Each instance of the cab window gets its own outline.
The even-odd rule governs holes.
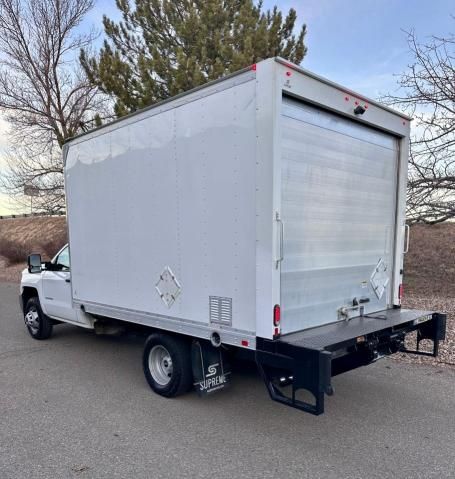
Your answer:
[[[70,266],[69,249],[67,245],[59,254],[56,259],[55,264],[63,267],[63,269],[70,269]]]

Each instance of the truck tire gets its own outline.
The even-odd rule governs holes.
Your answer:
[[[162,396],[169,398],[178,396],[187,392],[191,387],[193,382],[193,378],[191,362],[191,345],[189,341],[182,337],[159,333],[153,333],[147,338],[144,349],[143,356],[143,368],[146,379],[153,391]]]
[[[27,302],[24,311],[24,319],[28,332],[34,339],[41,340],[47,339],[51,336],[53,328],[52,320],[44,314],[41,308],[39,300],[37,297],[32,297]]]

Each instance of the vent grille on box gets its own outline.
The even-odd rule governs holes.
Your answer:
[[[231,326],[232,324],[232,298],[214,296],[210,296],[209,300],[210,322],[223,324]]]

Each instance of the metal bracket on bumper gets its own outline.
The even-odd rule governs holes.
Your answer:
[[[446,334],[446,324],[447,318],[445,314],[437,313],[433,313],[431,320],[420,324],[417,330],[416,349],[412,350],[408,349],[403,346],[400,350],[400,352],[404,352],[410,354],[420,355],[424,356],[437,357],[439,352],[439,341],[445,340]],[[420,345],[421,341],[425,339],[433,340],[433,352],[420,351]]]
[[[342,322],[287,335],[275,340],[257,338],[256,361],[261,375],[272,399],[286,405],[317,415],[323,414],[325,394],[332,395],[331,377],[358,367],[369,364],[382,357],[399,351],[414,354],[433,356],[438,354],[439,341],[445,339],[446,315],[438,313],[404,310],[387,310],[380,315],[355,318],[349,323]],[[404,347],[405,335],[417,330],[417,343],[416,350],[409,350]],[[433,341],[433,352],[419,351],[420,341],[427,338]],[[311,394],[313,400],[309,401],[297,398],[298,390],[305,390]]]
[[[292,407],[317,415],[324,412],[324,394],[333,395],[331,383],[331,353],[327,351],[319,351],[302,348],[297,356],[293,357],[261,351],[257,351],[256,360],[261,375],[272,399]],[[296,398],[296,393],[300,388],[311,392],[314,398],[314,404]],[[289,384],[292,389],[291,396],[286,396],[281,389]]]

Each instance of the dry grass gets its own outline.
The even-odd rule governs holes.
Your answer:
[[[66,221],[65,217],[44,217],[40,218],[21,218],[0,220],[0,281],[19,281],[19,273],[25,266],[27,255],[33,252],[38,252],[42,254],[44,260],[48,260],[67,242]]]
[[[8,238],[0,238],[0,252],[3,258],[5,258],[7,266],[11,266],[17,264],[23,263],[28,254],[33,250],[33,243],[29,240],[23,240],[19,242]]]
[[[21,276],[21,272],[27,265],[24,263],[17,264],[12,266],[8,266],[6,259],[0,256],[0,282],[5,282],[16,283],[20,281]]]
[[[418,225],[411,227],[410,240],[410,252],[405,256],[404,279],[404,296],[403,307],[448,313],[447,332],[447,338],[440,346],[440,354],[437,359],[415,356],[403,355],[395,355],[400,359],[411,362],[442,363],[455,365],[455,222],[432,226]]]
[[[405,295],[431,297],[433,296],[455,298],[455,223],[447,223],[439,225],[430,226],[424,225],[416,225],[411,227],[410,238],[410,251],[405,257],[404,277],[405,281],[404,286]]]

